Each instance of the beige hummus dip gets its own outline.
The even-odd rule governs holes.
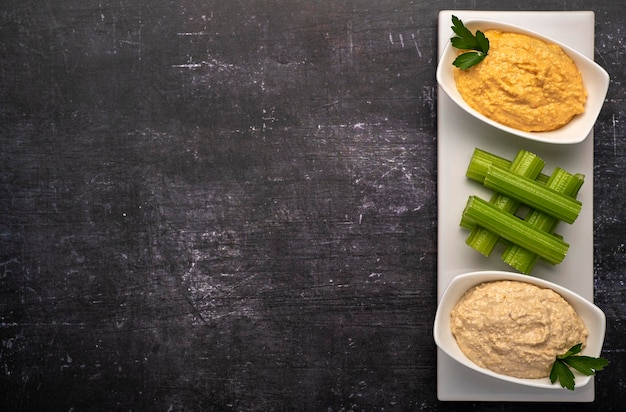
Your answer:
[[[575,116],[583,112],[587,96],[580,72],[571,58],[566,55],[558,45],[549,44],[537,38],[515,33],[488,30],[484,32],[490,43],[489,53],[482,62],[465,70],[455,68],[455,79],[458,91],[466,102],[473,108],[487,117],[504,125],[525,131],[535,132],[548,131],[560,128],[566,124]]]
[[[460,348],[467,357],[478,365],[498,373],[520,378],[540,378],[548,376],[556,356],[564,353],[579,342],[585,345],[588,334],[587,329],[582,320],[569,303],[556,292],[524,282],[504,280],[483,283],[468,290],[457,304],[451,313],[451,329]]]

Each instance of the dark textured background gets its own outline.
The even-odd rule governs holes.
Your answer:
[[[331,411],[366,410],[527,410],[524,404],[441,403],[436,400],[436,360],[431,328],[436,304],[436,58],[437,14],[440,9],[594,10],[596,14],[596,59],[612,76],[607,102],[595,130],[595,300],[607,315],[608,327],[604,354],[613,364],[597,377],[595,404],[547,405],[547,410],[620,410],[626,400],[624,352],[625,193],[624,32],[625,9],[620,1],[387,1],[4,0],[0,6],[0,403],[8,410],[153,410],[308,410]]]

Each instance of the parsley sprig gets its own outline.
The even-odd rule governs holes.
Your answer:
[[[452,20],[453,24],[452,29],[457,36],[451,37],[451,44],[456,48],[463,50],[475,50],[473,51],[468,51],[459,55],[453,62],[453,65],[464,70],[469,68],[479,63],[487,56],[489,49],[489,40],[485,37],[484,33],[479,30],[476,31],[476,35],[472,34],[470,30],[466,28],[462,21],[457,17],[453,15]]]
[[[553,384],[558,379],[561,386],[570,390],[574,390],[575,384],[575,379],[574,375],[570,369],[570,367],[580,372],[585,375],[590,376],[595,375],[595,372],[601,370],[610,363],[603,357],[597,358],[587,356],[577,355],[582,350],[582,342],[568,350],[565,354],[557,356],[550,373],[550,380]]]

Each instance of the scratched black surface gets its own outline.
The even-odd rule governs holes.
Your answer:
[[[613,77],[607,101],[596,128],[595,163],[595,300],[607,313],[608,328],[604,354],[614,363],[598,377],[594,404],[535,406],[552,410],[619,410],[626,398],[623,376],[624,331],[625,197],[624,28],[625,12],[619,1],[530,1],[518,4],[499,1],[184,1],[6,0],[0,6],[0,401],[6,410],[241,410],[526,410],[527,404],[444,403],[436,401],[436,350],[431,336],[436,300],[436,16],[439,9],[594,10],[597,16],[596,58]]]

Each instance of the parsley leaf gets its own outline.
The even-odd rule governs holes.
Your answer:
[[[485,58],[479,54],[475,52],[466,52],[461,54],[454,60],[453,64],[461,69],[467,69],[481,62]]]
[[[479,63],[487,56],[489,48],[489,41],[481,31],[477,30],[474,36],[459,18],[453,15],[452,20],[453,24],[452,29],[456,35],[450,39],[453,47],[463,50],[475,50],[473,51],[467,51],[458,56],[453,62],[453,65],[464,70],[469,68]]]
[[[551,383],[555,383],[558,378],[560,385],[570,390],[574,390],[575,384],[575,379],[574,375],[570,369],[570,367],[585,375],[590,376],[595,375],[595,372],[602,370],[610,363],[606,358],[596,358],[587,356],[577,355],[582,349],[582,343],[579,343],[568,350],[565,354],[557,356],[549,375]]]
[[[551,370],[550,375],[550,380],[552,384],[558,379],[561,386],[570,390],[574,390],[575,384],[575,378],[571,370],[567,366],[567,365],[560,360],[556,360]]]
[[[585,375],[593,376],[597,370],[598,371],[603,370],[605,366],[607,366],[609,362],[603,358],[596,358],[585,356],[573,356],[567,358],[563,360],[567,365],[577,370]]]

